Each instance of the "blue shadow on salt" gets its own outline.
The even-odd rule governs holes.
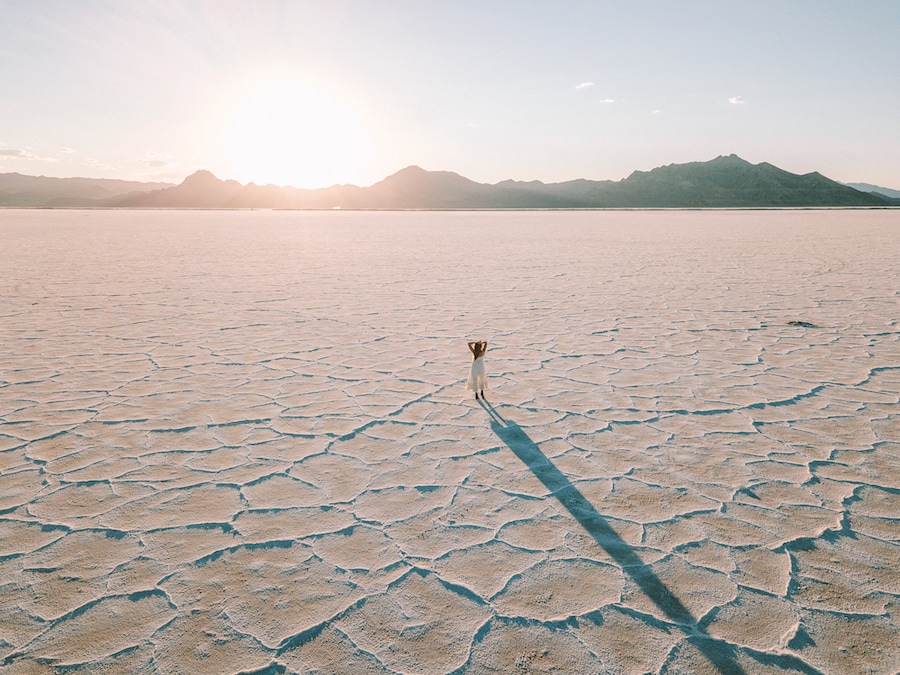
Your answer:
[[[615,531],[604,518],[515,422],[507,420],[487,401],[478,400],[490,417],[492,430],[552,493],[581,525],[664,614],[688,635],[688,640],[722,673],[740,674],[745,672],[735,659],[734,648],[723,641],[713,638],[700,628],[695,617],[627,543]]]

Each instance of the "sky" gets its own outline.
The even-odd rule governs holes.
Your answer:
[[[619,180],[639,170],[736,154],[753,163],[768,162],[794,173],[818,171],[834,180],[900,187],[900,0],[617,1],[591,0],[138,0],[0,0],[0,172],[178,182],[200,168],[225,179],[312,188],[341,183],[370,185],[409,165],[455,172],[485,184],[510,179],[555,182],[579,178]]]

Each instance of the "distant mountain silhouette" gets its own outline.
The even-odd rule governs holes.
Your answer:
[[[609,197],[611,205],[641,207],[680,207],[685,208],[738,207],[864,206],[890,203],[877,196],[865,194],[826,178],[817,172],[801,175],[792,174],[767,163],[754,165],[734,155],[717,157],[713,161],[664,166],[645,173],[638,171],[614,186]]]
[[[846,185],[863,192],[880,194],[895,199],[900,199],[900,190],[891,189],[867,183],[843,183]]]
[[[11,207],[65,207],[96,206],[104,201],[135,193],[141,193],[171,187],[171,183],[155,182],[141,182],[110,179],[37,177],[13,173],[0,174],[0,206]]]
[[[7,202],[4,178],[13,174],[0,175],[0,205],[98,206],[144,208],[410,209],[571,208],[757,208],[780,207],[861,207],[900,206],[900,199],[839,184],[817,173],[795,175],[764,162],[754,165],[732,154],[704,162],[663,166],[647,172],[637,171],[621,181],[578,180],[547,184],[538,181],[522,182],[509,180],[494,184],[478,183],[452,172],[426,170],[410,166],[368,187],[340,185],[314,190],[269,185],[263,186],[220,180],[208,171],[198,171],[178,185],[101,197],[80,195],[78,203],[66,203],[63,198],[31,204]]]
[[[202,169],[187,177],[180,185],[134,195],[127,195],[116,201],[118,206],[141,207],[189,208],[220,208],[234,198],[243,188],[236,180],[221,181],[208,171]]]
[[[370,209],[577,208],[712,208],[877,206],[900,205],[888,197],[859,191],[826,178],[818,173],[795,175],[767,163],[753,165],[733,154],[709,161],[659,167],[648,172],[637,171],[619,182],[579,180],[557,183],[504,181],[496,184],[479,184],[453,172],[429,171],[414,166],[406,168],[369,187],[346,185],[314,190],[249,184],[242,187],[233,181],[220,181],[207,172],[198,172],[176,187],[124,199],[121,205],[134,206],[325,209],[336,208]]]

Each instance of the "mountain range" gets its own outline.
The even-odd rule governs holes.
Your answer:
[[[864,192],[881,194],[890,198],[900,199],[900,190],[896,190],[878,186],[868,183],[846,183],[844,184]]]
[[[221,180],[208,171],[196,171],[179,185],[79,178],[66,179],[0,174],[0,207],[188,208],[365,209],[433,209],[702,208],[853,207],[900,206],[900,199],[875,190],[859,189],[830,180],[818,172],[795,175],[767,163],[752,164],[732,154],[704,162],[666,165],[646,172],[636,171],[621,181],[575,180],[557,183],[506,181],[494,184],[477,183],[455,173],[408,167],[370,186],[340,185],[315,190]]]
[[[104,206],[127,195],[136,195],[140,193],[173,187],[167,182],[142,182],[111,179],[38,177],[12,173],[2,173],[0,177],[0,207],[81,207]]]

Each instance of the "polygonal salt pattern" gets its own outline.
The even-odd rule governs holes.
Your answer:
[[[453,673],[894,673],[900,669],[900,326],[900,222],[893,211],[438,212],[351,213],[1,210],[0,282],[0,671],[12,673],[120,672]],[[487,401],[476,402],[465,389],[471,339],[489,340]]]

